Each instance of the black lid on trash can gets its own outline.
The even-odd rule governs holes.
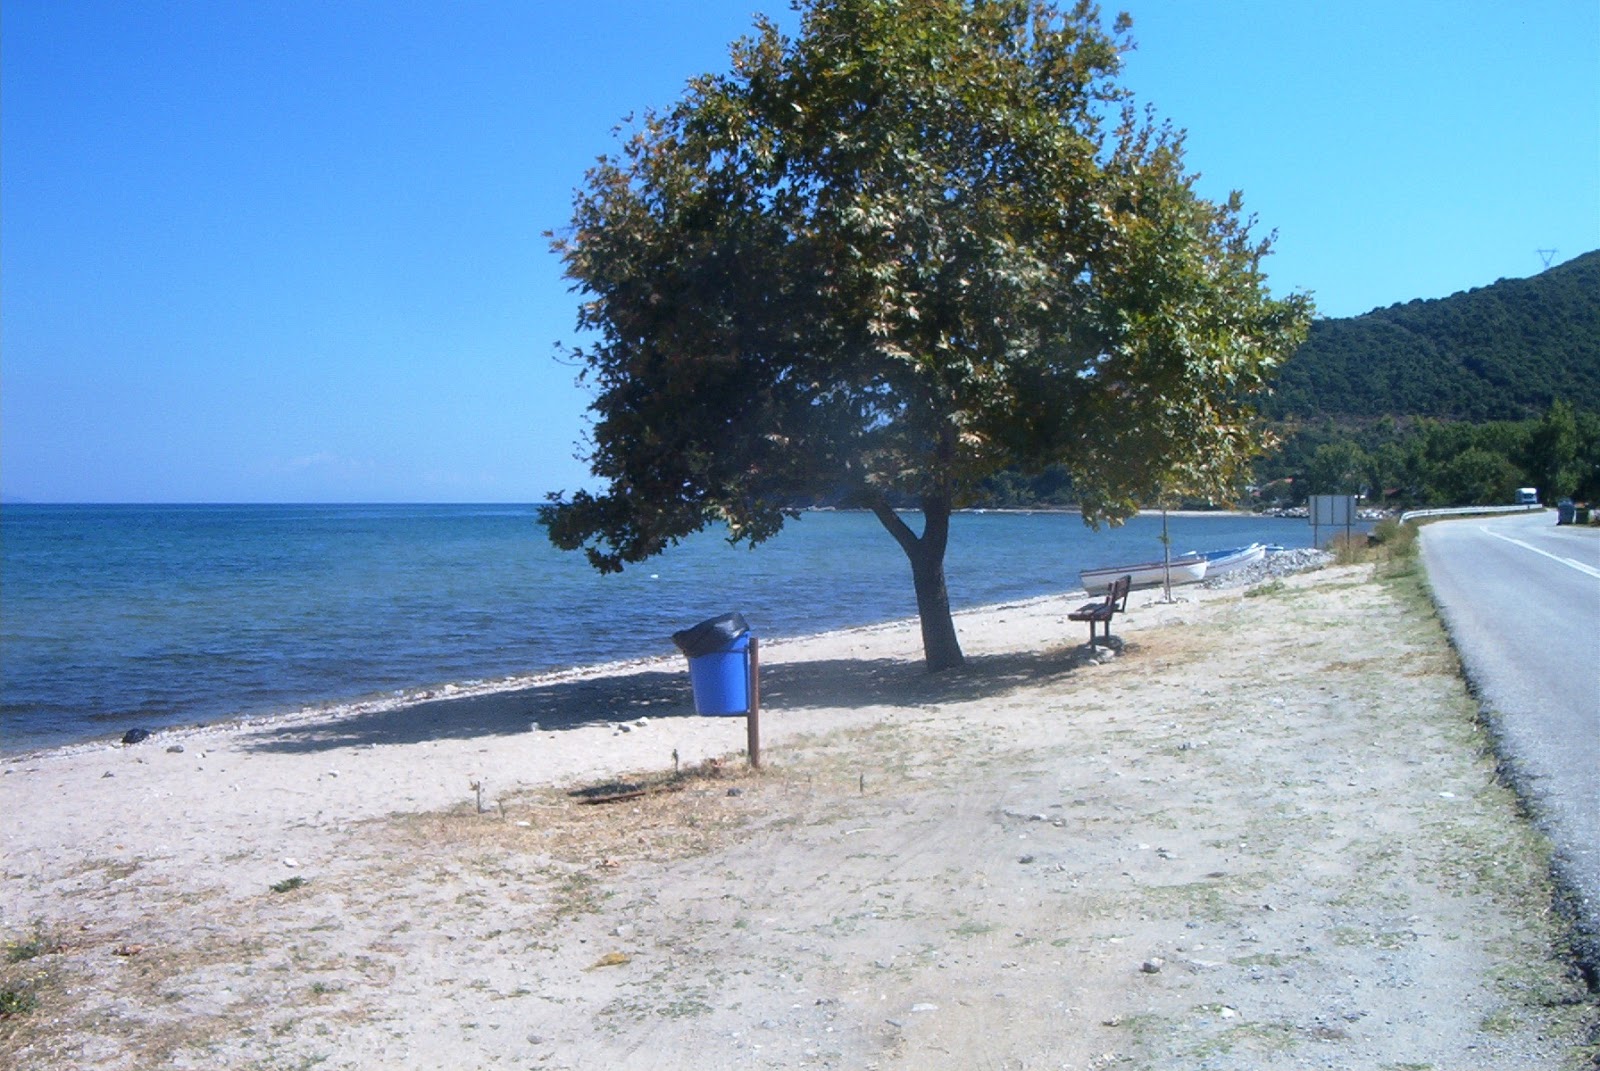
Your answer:
[[[749,631],[749,627],[741,613],[732,612],[702,622],[690,628],[673,633],[671,639],[685,655],[691,658],[726,651],[732,644]]]

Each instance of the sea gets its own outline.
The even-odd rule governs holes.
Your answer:
[[[551,546],[530,505],[33,505],[0,505],[0,751],[7,754],[119,736],[131,728],[155,729],[277,714],[457,685],[474,686],[570,667],[674,654],[670,634],[713,616],[738,610],[764,640],[914,617],[910,567],[898,546],[869,512],[810,511],[758,549],[731,545],[717,532],[702,533],[619,575],[599,576],[581,555]],[[973,512],[956,514],[946,565],[952,605],[959,609],[1080,589],[1079,568],[1161,558],[1161,515],[1145,513],[1116,528],[1089,529],[1075,512]],[[1168,520],[1173,553],[1265,542],[1310,547],[1314,533],[1304,519],[1182,514]]]

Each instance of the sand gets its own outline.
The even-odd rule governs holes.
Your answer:
[[[958,616],[968,668],[924,675],[912,622],[763,645],[762,770],[744,766],[745,720],[693,716],[681,659],[554,675],[516,689],[158,734],[139,744],[58,749],[0,763],[3,970],[0,1066],[30,1068],[1161,1068],[1522,1069],[1591,1066],[1599,1010],[1569,962],[1547,882],[1547,850],[1498,780],[1453,656],[1414,578],[1383,580],[1367,565],[1326,569],[1253,589],[1135,594],[1110,646],[1092,651],[1066,614],[1082,596],[1044,598]]]

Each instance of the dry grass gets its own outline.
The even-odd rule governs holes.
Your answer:
[[[762,810],[762,797],[774,778],[769,774],[749,768],[740,757],[730,756],[681,771],[639,772],[593,784],[529,789],[502,797],[497,806],[482,814],[468,804],[442,812],[395,816],[384,823],[412,859],[417,852],[465,855],[497,850],[547,857],[568,865],[612,867],[643,859],[663,861],[712,850],[725,842]]]

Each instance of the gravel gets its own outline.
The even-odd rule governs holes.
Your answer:
[[[1270,552],[1260,561],[1213,578],[1206,579],[1201,585],[1207,588],[1229,588],[1246,586],[1267,580],[1325,567],[1334,561],[1334,555],[1326,551],[1307,548]]]

